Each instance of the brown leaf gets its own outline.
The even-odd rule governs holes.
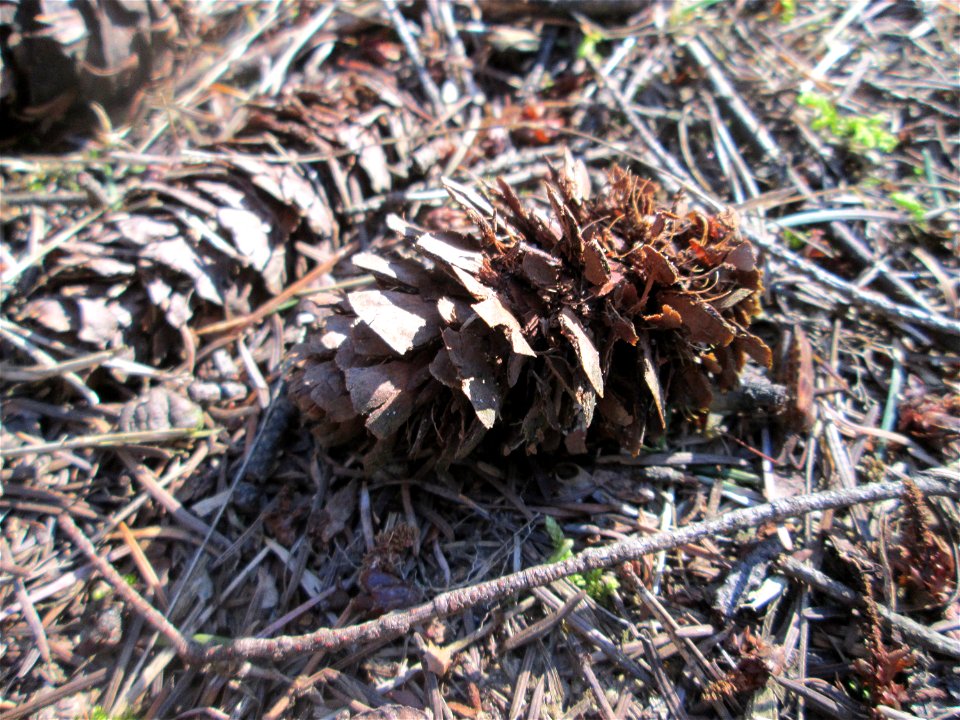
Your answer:
[[[660,313],[649,315],[644,315],[643,320],[658,328],[667,330],[680,328],[683,324],[682,316],[673,308],[670,305],[664,304]]]
[[[494,295],[495,291],[491,288],[483,284],[472,275],[460,268],[455,266],[450,268],[451,272],[460,284],[472,295],[479,300],[485,299]]]
[[[229,208],[220,208],[217,212],[217,219],[220,224],[229,231],[239,252],[249,260],[250,266],[257,270],[263,270],[271,258],[270,237],[270,225],[263,220],[258,214],[248,210]]]
[[[368,271],[379,277],[413,287],[423,286],[430,282],[428,273],[417,263],[387,258],[377,254],[368,252],[360,252],[351,257],[352,264],[359,269]]]
[[[450,235],[424,233],[417,240],[416,244],[419,249],[429,256],[435,258],[451,268],[458,268],[474,276],[478,275],[483,267],[483,253]]]
[[[559,261],[550,254],[540,250],[531,248],[525,252],[521,261],[521,267],[524,274],[532,283],[542,288],[551,288],[555,286],[559,278],[561,265]]]
[[[162,310],[168,323],[175,328],[184,328],[193,314],[186,297],[179,293],[175,293],[172,287],[159,277],[152,277],[144,281],[147,294],[153,304]]]
[[[437,337],[439,330],[439,317],[434,304],[424,300],[419,296],[390,290],[364,290],[349,293],[347,297],[349,304],[358,317],[399,355],[404,355],[414,348],[422,345]]]
[[[611,274],[610,265],[603,251],[599,245],[596,239],[590,239],[585,242],[583,253],[584,274],[588,281],[598,286],[604,286],[610,279]]]
[[[39,298],[28,302],[22,310],[21,317],[30,319],[40,324],[48,330],[55,332],[68,332],[73,326],[73,320],[64,300],[49,298]]]
[[[105,298],[78,298],[77,302],[79,314],[79,327],[76,335],[80,340],[93,344],[99,347],[105,347],[122,342],[121,331],[131,326],[133,320],[131,314],[117,302],[109,301]]]
[[[379,138],[376,134],[368,128],[363,128],[357,125],[346,124],[340,126],[337,130],[337,140],[355,154],[359,165],[367,174],[373,193],[381,193],[390,190],[392,186],[392,179],[388,167],[388,162]]]
[[[640,253],[643,261],[642,266],[645,274],[655,282],[661,285],[667,286],[675,284],[678,280],[678,272],[675,266],[658,251],[651,246],[645,245],[640,248]]]
[[[734,345],[736,349],[745,353],[750,356],[753,360],[767,368],[771,367],[772,361],[772,351],[761,339],[756,336],[749,333],[743,333],[738,335],[734,341]]]
[[[440,316],[445,324],[458,327],[474,316],[473,308],[469,303],[458,298],[445,296],[437,299],[437,309]]]
[[[140,246],[145,246],[162,239],[174,238],[181,232],[176,223],[163,221],[142,215],[133,215],[131,216],[123,216],[113,221],[123,237]]]
[[[457,390],[460,390],[460,381],[457,369],[451,361],[449,353],[446,348],[440,348],[437,354],[429,366],[430,374],[437,380],[447,387]]]
[[[182,237],[177,237],[172,239],[160,241],[155,241],[147,245],[141,250],[140,257],[177,271],[187,276],[193,281],[198,294],[204,299],[222,306],[224,301],[210,272],[211,268],[200,257],[191,245]]]
[[[323,410],[330,421],[337,422],[344,422],[356,417],[356,412],[352,406],[342,373],[338,369],[333,361],[329,361],[310,365],[306,368],[301,379],[304,386],[304,392]]]
[[[755,294],[756,290],[752,288],[736,288],[726,295],[711,303],[716,309],[721,311],[733,307],[751,296]]]
[[[571,342],[586,376],[600,398],[604,394],[603,379],[600,364],[599,354],[580,321],[570,308],[565,307],[559,315],[559,320],[562,334]]]
[[[490,216],[494,214],[494,209],[484,197],[470,187],[459,183],[449,178],[442,178],[441,181],[444,187],[453,200],[465,208],[469,209],[483,216]]]
[[[328,199],[317,190],[318,189],[293,166],[288,164],[275,164],[243,155],[234,155],[230,160],[232,164],[244,171],[255,185],[266,192],[284,205],[295,209],[301,217],[305,219],[310,230],[318,236],[328,238],[334,235],[337,227]]]
[[[756,269],[756,255],[755,250],[750,242],[745,241],[729,252],[723,260],[741,272],[748,272]]]
[[[428,642],[422,651],[422,658],[427,670],[440,677],[445,677],[453,662],[453,651],[448,647],[442,646],[438,646]]]

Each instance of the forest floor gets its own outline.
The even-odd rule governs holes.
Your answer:
[[[954,1],[620,0],[467,0],[455,3],[152,0],[127,15],[46,2],[0,13],[4,66],[0,289],[0,720],[66,718],[948,718],[960,714],[960,476],[960,14]],[[667,430],[632,454],[588,438],[587,453],[475,454],[442,467],[401,456],[370,469],[360,447],[327,448],[286,399],[290,350],[318,323],[318,308],[345,291],[373,286],[370,263],[350,259],[397,236],[398,221],[464,231],[442,179],[480,190],[501,177],[527,202],[544,200],[544,180],[571,159],[582,159],[586,183],[597,189],[613,164],[650,179],[679,224],[732,209],[763,270],[762,314],[751,328],[772,350],[771,369],[748,363],[742,389],[715,394],[708,413],[665,408]],[[91,71],[93,37],[124,60],[108,73]],[[129,72],[150,66],[140,85]]]

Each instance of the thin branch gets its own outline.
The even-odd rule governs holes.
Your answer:
[[[44,454],[67,450],[96,447],[131,447],[159,443],[186,437],[197,439],[213,435],[216,431],[185,427],[160,430],[124,432],[86,435],[58,441],[21,446],[12,448],[0,449],[0,458],[15,458],[35,454]]]
[[[880,618],[899,631],[909,641],[930,650],[960,660],[960,641],[932,630],[903,615],[892,611],[877,603],[876,608]],[[792,577],[841,602],[858,607],[862,607],[866,604],[864,597],[843,584],[832,579],[824,573],[802,563],[791,557],[782,557],[778,562],[781,569]]]
[[[279,660],[320,650],[334,651],[348,645],[399,636],[429,620],[462,612],[482,603],[493,603],[573,574],[608,567],[694,542],[705,537],[728,534],[742,529],[813,512],[894,498],[904,494],[904,482],[892,482],[797,496],[750,508],[731,512],[713,520],[689,525],[679,529],[625,541],[601,548],[591,548],[563,562],[540,565],[490,581],[444,593],[427,603],[402,611],[393,612],[371,621],[340,629],[321,628],[310,634],[269,639],[245,638],[207,649],[188,658],[204,662],[228,661],[236,659],[269,658]],[[930,496],[946,495],[960,498],[960,487],[956,480],[947,483],[924,478],[915,480],[916,485]]]

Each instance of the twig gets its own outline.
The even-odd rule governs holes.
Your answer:
[[[392,23],[400,39],[417,71],[417,75],[424,90],[433,105],[436,114],[441,115],[445,105],[439,90],[427,71],[415,40],[412,35],[404,17],[397,7],[395,0],[382,0],[383,4]]]
[[[809,278],[843,294],[846,298],[865,308],[897,320],[914,323],[952,335],[960,336],[960,321],[954,320],[916,308],[904,306],[879,293],[861,288],[838,277],[821,267],[797,255],[771,238],[766,232],[759,232],[745,224],[742,229],[745,236],[760,247],[802,273]],[[778,226],[774,223],[768,223],[768,230],[775,234]]]
[[[572,596],[558,609],[546,617],[515,634],[509,636],[501,645],[503,652],[509,652],[525,644],[543,636],[553,627],[573,611],[580,602],[585,598],[586,592],[582,590]]]
[[[612,566],[660,551],[691,543],[705,537],[726,534],[742,529],[807,513],[894,498],[904,494],[903,482],[892,482],[797,496],[750,508],[731,512],[710,521],[692,524],[674,531],[659,533],[618,543],[602,548],[591,548],[563,562],[536,566],[498,579],[444,593],[429,602],[403,611],[393,612],[376,619],[338,630],[322,628],[305,635],[268,639],[242,638],[227,644],[208,648],[189,658],[202,662],[217,662],[243,658],[270,658],[277,660],[322,649],[332,651],[350,644],[398,636],[429,620],[459,613],[482,603],[492,603],[521,592],[548,584],[569,575]],[[960,485],[923,478],[914,481],[925,494],[960,497]]]
[[[16,720],[30,716],[36,717],[34,713],[57,702],[62,698],[78,693],[90,687],[100,685],[108,675],[109,668],[103,667],[76,678],[62,685],[36,694],[33,698],[12,709],[0,713],[0,720]]]
[[[0,457],[7,458],[20,457],[33,454],[43,454],[72,449],[95,447],[126,447],[177,439],[183,437],[199,438],[215,434],[214,430],[199,430],[195,428],[172,428],[165,430],[94,434],[48,443],[41,443],[13,448],[0,449]]]
[[[104,210],[98,210],[86,216],[76,223],[54,235],[42,245],[21,259],[11,267],[6,269],[0,276],[0,297],[5,297],[9,288],[7,286],[18,278],[27,269],[40,261],[48,254],[60,246],[103,215]]]
[[[693,668],[693,673],[700,681],[705,688],[714,682],[721,680],[723,676],[714,662],[708,660],[698,646],[689,638],[678,635],[679,625],[660,602],[642,583],[638,588],[641,600],[652,615],[659,621],[688,666]],[[725,720],[732,720],[732,717],[724,704],[719,699],[713,699],[711,703],[719,716]],[[741,707],[731,698],[734,710],[740,711]]]
[[[334,2],[323,7],[293,35],[288,46],[283,53],[275,62],[260,84],[259,93],[274,96],[278,94],[282,88],[290,66],[310,39],[320,31],[337,8],[338,3]]]
[[[49,664],[51,660],[51,652],[49,643],[43,623],[31,601],[24,582],[23,577],[14,577],[13,581],[16,597],[20,604],[23,616],[35,639],[37,648],[44,663]],[[14,563],[13,553],[5,537],[0,536],[0,557],[7,557],[12,566]]]
[[[589,654],[583,653],[578,656],[581,671],[596,699],[597,704],[602,717],[606,720],[615,720],[615,714],[606,697],[605,693],[592,669]]]
[[[685,43],[686,48],[697,62],[705,71],[717,95],[724,100],[749,133],[753,135],[761,149],[765,152],[772,161],[778,163],[782,162],[782,153],[778,145],[743,100],[739,96],[713,59],[710,53],[698,37],[694,37]]]
[[[626,670],[647,685],[653,682],[648,672],[640,663],[629,657],[609,638],[596,627],[596,622],[592,620],[581,611],[576,611],[567,616],[566,623],[577,635],[597,648],[612,662]],[[550,590],[544,587],[533,587],[532,591],[533,595],[547,606],[558,611],[562,606],[562,600]]]
[[[679,720],[687,720],[688,717],[683,707],[682,703],[665,670],[662,659],[647,631],[641,631],[640,640],[661,696],[666,703],[673,717]]]
[[[151,471],[141,463],[136,462],[126,450],[118,449],[117,455],[137,482],[142,485],[147,494],[159,505],[165,509],[175,521],[188,530],[198,535],[209,536],[213,531],[213,527],[209,526],[189,511],[159,482]],[[222,548],[230,545],[229,541],[219,533],[215,533],[215,539]],[[197,552],[201,552],[204,547],[200,547]]]
[[[278,16],[279,1],[275,0],[265,5],[269,5],[264,17],[244,36],[240,38],[228,52],[196,82],[191,84],[190,89],[175,100],[178,106],[187,108],[213,85],[218,82],[223,75],[236,66],[237,62],[245,55],[251,45],[265,30],[275,27]],[[144,153],[160,138],[171,122],[171,113],[165,113],[151,129],[147,137],[137,148],[138,153]]]
[[[30,355],[43,366],[53,368],[57,366],[57,361],[49,354],[37,346],[27,337],[27,333],[14,324],[4,319],[0,319],[0,336],[22,351]],[[62,373],[64,380],[73,387],[92,406],[99,405],[99,398],[95,392],[89,388],[85,384],[74,372],[67,371]],[[3,295],[1,286],[0,287],[0,299]]]
[[[215,323],[199,328],[195,331],[197,335],[211,334],[240,329],[256,322],[277,310],[289,300],[309,286],[321,276],[329,272],[340,261],[357,250],[359,245],[355,242],[351,242],[341,248],[326,261],[315,267],[300,279],[285,288],[282,292],[265,303],[252,312],[242,317]]]
[[[907,640],[922,646],[927,649],[960,660],[960,641],[936,632],[918,623],[910,618],[890,610],[884,606],[876,604],[876,608],[880,617],[892,627],[897,629]],[[824,573],[806,565],[789,556],[782,556],[777,563],[788,575],[841,602],[858,607],[865,606],[865,600],[861,595],[837,581],[833,580]]]

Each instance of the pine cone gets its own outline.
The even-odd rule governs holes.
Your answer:
[[[550,214],[526,207],[502,180],[490,192],[493,202],[451,181],[446,188],[474,228],[469,232],[423,232],[394,217],[392,227],[405,236],[354,257],[354,265],[376,276],[376,288],[351,291],[328,309],[320,330],[294,349],[288,391],[326,446],[363,443],[368,470],[393,458],[432,459],[442,466],[466,456],[484,440],[505,454],[515,451],[584,453],[592,443],[612,442],[636,454],[647,435],[663,433],[672,407],[696,414],[710,405],[713,386],[734,387],[747,355],[769,366],[770,350],[746,329],[758,310],[762,279],[751,244],[740,238],[733,212],[710,217],[698,212],[683,214],[654,204],[654,185],[614,166],[604,192],[591,199],[586,168],[568,158],[547,184]]]
[[[209,163],[188,165],[171,174],[167,166],[150,168],[127,190],[123,207],[77,234],[82,250],[50,253],[43,268],[58,280],[32,292],[17,318],[73,342],[80,341],[99,348],[133,346],[137,359],[149,363],[180,362],[181,336],[189,322],[201,326],[222,320],[224,315],[242,316],[286,286],[296,239],[323,239],[334,249],[341,235],[354,231],[352,223],[342,224],[344,210],[368,194],[392,189],[392,172],[401,172],[382,149],[414,126],[410,111],[395,110],[390,103],[415,106],[414,98],[386,85],[387,75],[354,62],[349,71],[326,73],[323,83],[252,101],[244,109],[238,131],[229,140],[204,148],[220,158]],[[323,161],[272,163],[280,147],[283,154],[306,153],[330,156]],[[389,115],[391,124],[377,121]]]

